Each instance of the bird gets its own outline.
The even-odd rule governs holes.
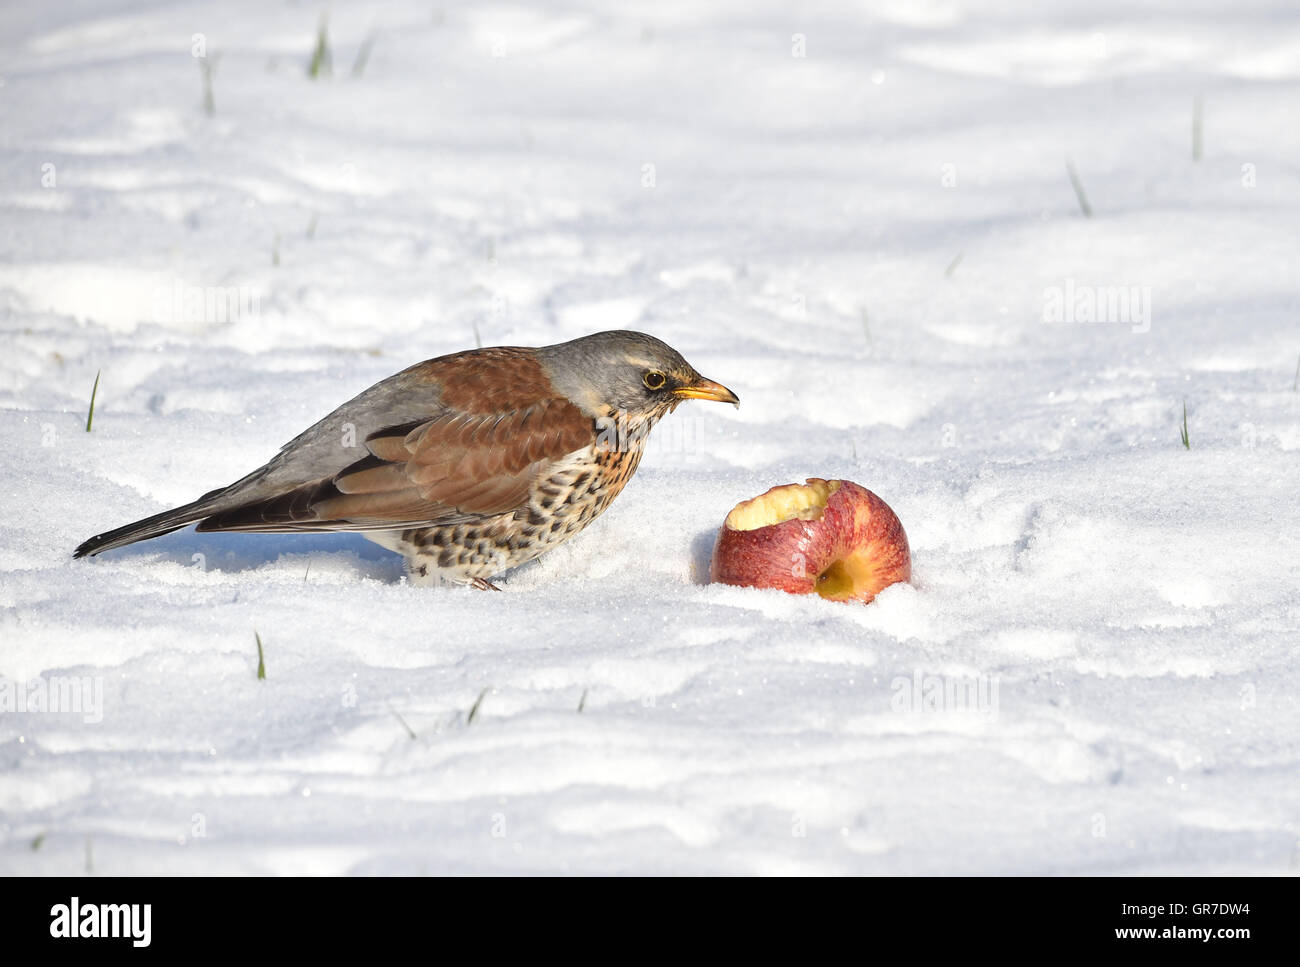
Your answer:
[[[356,532],[402,555],[411,584],[463,585],[498,591],[492,579],[573,538],[608,507],[638,468],[651,428],[686,399],[740,403],[733,391],[700,375],[676,350],[654,336],[630,330],[610,330],[543,347],[500,346],[463,351],[419,362],[373,385],[288,442],[269,462],[233,483],[180,506],[92,537],[75,549],[74,558],[88,557],[197,524],[197,532]]]

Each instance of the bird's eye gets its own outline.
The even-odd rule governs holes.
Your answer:
[[[644,384],[648,389],[656,391],[662,389],[666,383],[666,377],[664,373],[656,370],[652,370],[645,373],[643,377]]]

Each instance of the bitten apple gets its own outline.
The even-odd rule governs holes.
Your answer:
[[[850,481],[810,478],[803,484],[776,486],[759,496],[736,505],[727,516],[715,542],[711,566],[711,581],[733,585],[777,589],[796,594],[816,593],[829,600],[870,602],[884,587],[911,580],[910,550],[904,528],[894,511],[876,494]]]

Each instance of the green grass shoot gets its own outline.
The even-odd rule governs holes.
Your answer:
[[[469,711],[467,716],[466,725],[472,725],[478,714],[481,705],[490,688],[485,686],[481,691]]]
[[[255,637],[258,654],[258,659],[257,678],[260,680],[266,680],[266,669],[264,659],[264,650],[262,641],[259,633],[255,630]]]
[[[1181,441],[1185,449],[1190,449],[1189,435],[1187,421],[1186,403],[1184,399],[1183,406],[1183,416],[1180,434]]]
[[[85,430],[88,433],[92,431],[93,420],[95,404],[100,377],[102,371],[98,371],[92,388]]]
[[[577,712],[580,714],[584,712],[586,702],[588,693],[588,689],[584,688],[577,707]]]
[[[312,80],[332,76],[332,57],[329,43],[326,18],[322,17],[318,29],[316,43],[308,70],[308,75]]]

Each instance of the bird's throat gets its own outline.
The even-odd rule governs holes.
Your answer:
[[[596,440],[595,446],[598,451],[615,452],[629,452],[642,450],[649,434],[660,418],[661,414],[633,414],[626,411],[616,411],[610,415],[598,417],[595,421]]]

